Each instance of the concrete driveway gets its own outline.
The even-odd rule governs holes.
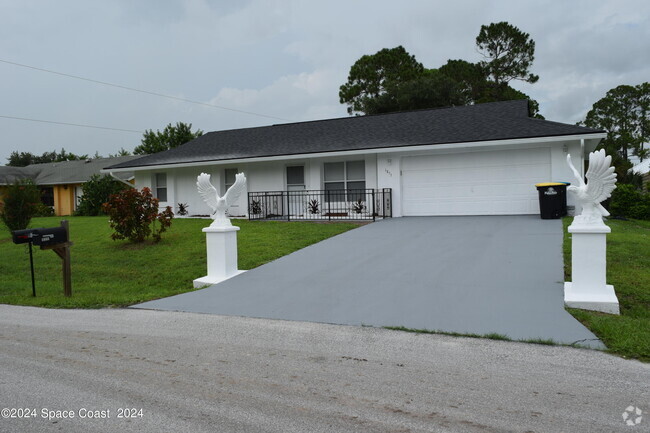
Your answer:
[[[139,308],[354,325],[383,326],[403,326],[409,328],[476,334],[499,333],[514,339],[551,339],[560,343],[576,343],[593,347],[604,347],[594,335],[563,309],[562,225],[560,220],[542,220],[535,216],[463,217],[415,217],[388,219],[364,226],[321,242],[208,288],[134,306]]]

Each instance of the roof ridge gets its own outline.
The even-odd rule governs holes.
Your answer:
[[[541,119],[533,117],[529,117],[528,119],[534,121],[538,121],[546,123],[551,123],[556,125],[560,125],[564,126],[569,125],[586,129],[596,132],[608,132],[604,129],[597,129],[582,125],[578,125],[576,121],[576,124],[563,123],[558,121],[543,119]]]
[[[321,123],[335,121],[339,121],[387,116],[431,111],[454,110],[462,110],[491,105],[506,104],[513,105],[522,101],[529,101],[525,99],[515,99],[517,100],[497,101],[485,102],[476,104],[460,105],[417,109],[370,114],[342,117],[338,117],[323,119],[318,119],[281,123],[277,123],[266,125],[226,129],[215,131],[211,131],[203,135],[226,132],[244,130],[257,129],[295,125],[314,123]]]
[[[144,155],[137,160],[112,165],[103,169],[121,169],[166,164],[179,164],[198,161],[223,161],[233,159],[305,154],[334,151],[361,150],[434,144],[570,135],[582,135],[601,132],[588,128],[529,117],[528,100],[498,101],[474,105],[445,107],[361,116],[316,120],[227,130],[213,131],[183,145],[158,154]]]
[[[83,163],[99,161],[106,160],[114,160],[128,157],[131,158],[141,157],[147,155],[122,155],[124,156],[111,157],[91,158],[75,159],[71,160],[55,161],[46,162],[42,163],[32,164],[24,167],[30,167],[45,166],[53,164],[72,163]]]

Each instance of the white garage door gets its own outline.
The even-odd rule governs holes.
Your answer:
[[[475,152],[458,154],[443,154],[408,157],[402,158],[402,211],[405,216],[447,215],[483,215],[532,214],[539,213],[538,195],[534,183],[549,181],[551,172],[550,149],[546,148],[520,150]]]

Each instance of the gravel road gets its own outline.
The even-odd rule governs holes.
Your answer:
[[[372,328],[143,310],[54,310],[0,305],[0,407],[9,409],[0,420],[1,432],[115,432],[468,432],[650,432],[650,366],[592,350],[411,333]],[[639,424],[627,426],[622,413],[630,406],[638,407],[626,419]]]

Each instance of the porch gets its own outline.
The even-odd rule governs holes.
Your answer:
[[[268,219],[273,220],[327,220],[331,221],[346,220],[375,220],[379,218],[387,218],[392,216],[392,190],[389,188],[379,189],[313,190],[248,192],[248,214],[250,220]]]

